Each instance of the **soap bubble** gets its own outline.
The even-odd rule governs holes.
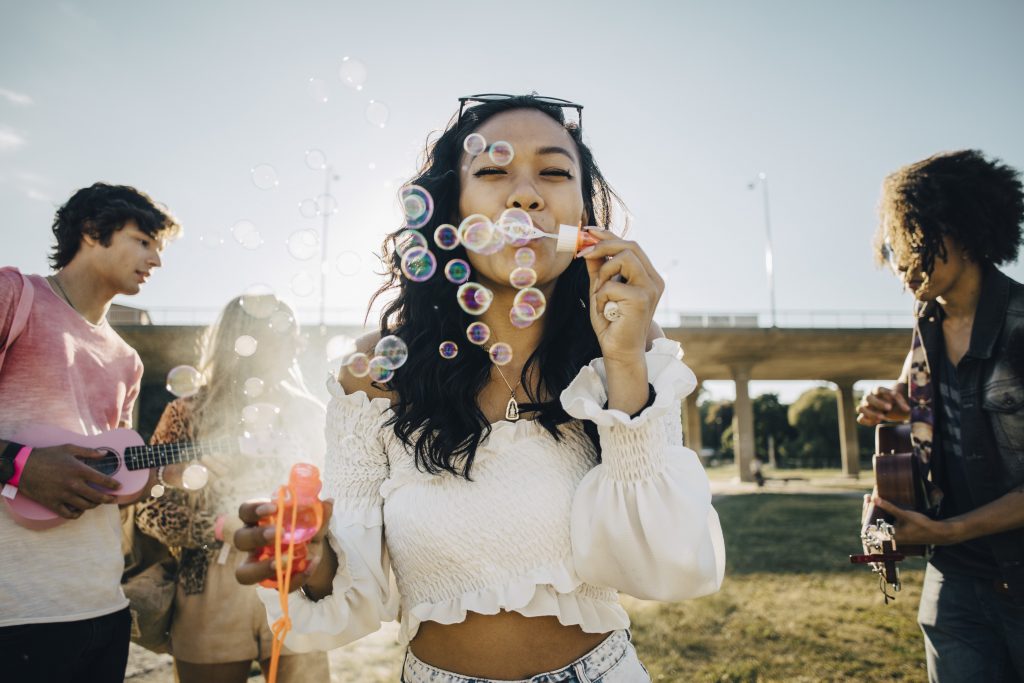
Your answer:
[[[253,403],[246,406],[242,409],[242,421],[248,431],[267,432],[272,428],[280,412],[280,407],[269,403]]]
[[[317,232],[309,229],[301,229],[293,232],[289,237],[287,241],[287,247],[291,256],[299,260],[308,260],[317,254],[319,250],[320,240]]]
[[[324,193],[318,196],[315,201],[318,215],[330,215],[338,212],[338,202],[332,195]]]
[[[485,323],[477,321],[472,323],[467,327],[466,332],[467,339],[472,343],[477,345],[481,345],[486,343],[490,337],[491,332],[489,327]]]
[[[460,242],[457,229],[452,224],[442,224],[434,231],[434,241],[437,246],[444,250],[451,250],[458,246]]]
[[[419,248],[414,248],[409,250],[402,256],[401,263],[401,269],[404,275],[410,280],[414,282],[424,282],[433,276],[436,271],[436,259],[432,252],[427,249]]]
[[[402,366],[408,358],[408,348],[406,344],[400,337],[393,335],[387,335],[378,342],[374,350],[375,356],[374,360],[381,357],[386,363],[388,368],[394,370]]]
[[[452,341],[443,341],[439,346],[439,353],[441,357],[449,360],[455,358],[458,353],[458,347],[456,343]]]
[[[522,247],[515,252],[515,262],[519,267],[530,268],[535,264],[536,258],[535,252],[530,247]]]
[[[266,164],[260,164],[251,168],[250,172],[253,184],[258,188],[264,190],[275,189],[279,184],[277,173],[273,166]]]
[[[257,340],[253,337],[249,335],[241,335],[235,340],[234,347],[236,354],[242,357],[250,357],[256,352],[258,344]]]
[[[457,300],[460,307],[467,313],[473,315],[479,315],[485,312],[489,307],[493,299],[493,295],[486,287],[474,282],[466,282],[460,286],[457,292]]]
[[[339,273],[345,276],[351,276],[357,274],[361,267],[361,259],[357,253],[353,251],[343,251],[336,257],[336,266]]]
[[[166,379],[166,389],[176,397],[185,398],[195,395],[200,389],[202,385],[202,381],[201,374],[194,367],[186,365],[181,365],[173,368],[168,372]]]
[[[269,317],[277,308],[279,302],[274,294],[273,290],[267,285],[263,284],[256,284],[249,287],[239,299],[239,304],[247,314],[258,319],[264,319]]]
[[[400,232],[395,241],[395,248],[396,252],[399,256],[403,255],[409,250],[413,248],[425,249],[428,248],[428,242],[419,230],[407,229]]]
[[[463,220],[458,228],[458,235],[461,242],[468,250],[478,252],[486,248],[494,236],[495,229],[490,220],[485,216],[478,214],[474,214]]]
[[[325,153],[318,149],[309,149],[305,151],[305,162],[308,168],[315,170],[324,170],[327,166],[327,161]]]
[[[209,477],[209,471],[204,465],[197,463],[190,463],[184,470],[181,475],[183,489],[194,491],[201,489],[208,483]]]
[[[503,366],[508,364],[512,360],[513,354],[512,348],[506,343],[502,342],[498,342],[491,346],[488,351],[491,361],[496,365]]]
[[[367,70],[365,65],[360,61],[346,56],[342,60],[339,70],[339,77],[344,84],[356,90],[361,90],[367,78]]]
[[[350,374],[356,377],[365,377],[369,371],[369,357],[364,353],[358,352],[351,355],[345,362],[345,367]]]
[[[317,201],[311,198],[308,198],[301,201],[298,206],[300,215],[301,215],[305,218],[313,218],[319,215],[319,207]]]
[[[520,290],[515,296],[513,301],[513,305],[526,304],[533,308],[535,313],[536,319],[542,316],[546,307],[546,297],[540,290],[532,287]]]
[[[328,361],[332,361],[342,358],[347,357],[356,352],[356,342],[353,338],[343,335],[337,335],[329,339],[326,345],[326,354]]]
[[[290,284],[292,292],[301,297],[306,297],[311,295],[315,289],[315,284],[312,277],[303,270],[293,277]]]
[[[285,334],[292,331],[296,326],[294,318],[290,311],[283,309],[279,309],[270,316],[269,323],[271,330],[279,334]]]
[[[509,208],[502,213],[497,223],[501,232],[505,235],[506,242],[513,246],[521,247],[528,243],[533,237],[533,226],[531,217],[526,211],[520,208]]]
[[[384,357],[376,356],[369,361],[368,368],[368,374],[372,381],[384,383],[390,380],[394,375],[394,369],[388,365],[388,362]]]
[[[263,244],[263,239],[255,225],[251,221],[245,220],[238,220],[232,227],[232,234],[236,241],[244,247],[248,249],[255,249]]]
[[[518,329],[522,329],[530,326],[537,318],[535,310],[529,304],[521,303],[511,306],[509,315],[511,324]]]
[[[537,280],[537,274],[532,268],[526,267],[516,267],[510,274],[509,281],[512,286],[518,289],[523,289],[533,287]]]
[[[307,81],[307,90],[316,102],[323,103],[328,102],[327,86],[323,80],[315,77],[310,77]]]
[[[257,377],[250,377],[243,383],[245,397],[252,398],[257,398],[264,392],[264,384],[263,380]]]
[[[464,259],[453,259],[446,264],[444,269],[444,273],[447,280],[455,284],[461,284],[466,282],[470,275],[470,266]]]
[[[407,227],[412,228],[420,228],[427,224],[432,215],[434,207],[433,198],[427,190],[417,185],[407,185],[398,192]]]
[[[383,128],[386,126],[390,113],[388,106],[381,102],[370,100],[366,108],[365,114],[367,121],[376,127]]]
[[[494,163],[500,166],[505,166],[511,163],[514,157],[514,150],[512,145],[505,141],[497,141],[491,145],[488,152],[491,159]]]
[[[206,248],[210,250],[215,250],[221,247],[225,242],[225,229],[219,227],[209,229],[203,234],[199,236],[199,243]]]
[[[463,147],[465,152],[475,157],[485,151],[487,144],[485,138],[481,135],[477,133],[472,133],[464,139]]]

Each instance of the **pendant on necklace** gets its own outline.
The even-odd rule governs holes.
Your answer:
[[[520,418],[519,407],[514,395],[508,400],[505,416],[506,420],[514,422]]]

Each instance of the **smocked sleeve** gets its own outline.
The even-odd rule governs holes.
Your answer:
[[[603,461],[587,473],[577,489],[572,505],[571,528],[572,553],[578,575],[588,583],[613,588],[642,599],[671,601],[702,596],[717,591],[723,579],[725,563],[724,543],[717,513],[712,506],[708,479],[695,452],[682,446],[681,400],[696,388],[695,374],[682,362],[682,350],[677,342],[659,338],[647,354],[648,379],[656,391],[655,402],[634,418],[616,409],[605,409],[607,386],[603,358],[586,366],[560,396],[564,408],[573,417],[594,422],[598,427]]]
[[[327,408],[326,445],[323,498],[334,498],[334,507],[327,538],[338,557],[339,568],[333,582],[333,593],[315,602],[299,591],[289,594],[289,614],[292,625],[284,643],[294,651],[328,650],[348,643],[377,630],[382,622],[397,618],[398,598],[390,589],[391,577],[390,563],[384,542],[381,485],[387,477],[388,467],[381,431],[388,402],[382,399],[369,399],[363,391],[347,395],[335,379],[327,383],[332,396]],[[274,623],[282,614],[277,590],[259,587],[258,593],[267,610],[269,622]]]

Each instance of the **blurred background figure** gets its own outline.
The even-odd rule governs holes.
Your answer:
[[[191,441],[225,444],[201,459],[209,474],[208,484],[196,490],[172,488],[139,504],[135,520],[140,530],[164,543],[179,560],[177,590],[170,632],[170,648],[181,683],[241,682],[247,680],[253,660],[259,662],[265,675],[271,652],[272,636],[264,609],[253,587],[236,583],[234,567],[246,557],[231,546],[241,501],[268,496],[286,481],[290,466],[298,461],[323,466],[325,408],[306,388],[297,361],[301,338],[293,311],[270,293],[237,297],[230,301],[201,339],[199,372],[202,382],[193,395],[183,395],[168,404],[154,433],[152,443]],[[291,654],[285,649],[277,677],[282,683],[330,680],[325,653]]]

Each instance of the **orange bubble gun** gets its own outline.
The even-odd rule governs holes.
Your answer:
[[[280,487],[273,498],[276,506],[276,513],[263,518],[259,521],[260,526],[275,525],[274,545],[262,548],[258,555],[259,560],[275,558],[276,579],[267,579],[259,583],[263,586],[278,589],[282,615],[272,626],[273,638],[271,662],[268,671],[268,683],[275,683],[279,660],[285,637],[291,625],[288,608],[288,598],[291,576],[307,569],[309,565],[305,544],[319,531],[323,521],[323,507],[318,497],[322,486],[317,468],[311,464],[297,463],[291,468],[288,485]]]

